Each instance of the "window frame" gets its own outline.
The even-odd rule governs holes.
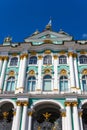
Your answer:
[[[43,78],[42,91],[45,92],[51,92],[52,90],[52,76],[48,74],[44,76]],[[44,86],[45,82],[43,81],[49,81],[50,79],[50,83],[51,85],[49,90],[47,90],[44,88],[47,86]],[[51,77],[49,79],[47,78],[45,79],[46,76],[47,76]]]
[[[37,65],[37,62],[38,62],[37,56],[30,56],[28,60],[28,65]],[[35,60],[31,60],[32,57],[36,58]],[[34,61],[31,64],[30,61]],[[33,63],[36,62],[36,63]],[[37,60],[35,61],[35,60]]]
[[[59,65],[64,64],[64,65],[67,64],[67,56],[65,55],[60,55],[58,59],[58,61]],[[61,57],[62,57],[62,58],[61,59]],[[64,62],[64,60],[65,60],[65,61]]]
[[[59,90],[60,92],[68,92],[69,89],[69,80],[68,80],[68,76],[67,75],[61,75],[59,79]],[[67,88],[66,88],[65,83],[67,81]],[[62,82],[63,86],[61,86],[61,82]],[[63,77],[62,80],[61,77]],[[65,78],[64,78],[65,77]],[[62,88],[61,88],[62,87]]]
[[[43,65],[52,65],[52,55],[45,55],[43,58]],[[49,58],[51,59],[48,59]],[[50,61],[49,62],[49,60],[50,60]]]
[[[15,57],[11,56],[9,60],[8,67],[18,67],[19,62],[19,56],[13,56]],[[18,60],[17,59],[17,64],[16,65],[12,65],[10,64],[12,59],[14,58],[17,58]]]
[[[87,55],[80,55],[79,58],[79,64],[86,65],[87,63]],[[82,60],[82,61],[81,62],[81,60]]]
[[[27,81],[26,88],[27,90],[25,91],[30,92],[35,92],[36,88],[36,83],[37,83],[36,81],[36,77],[34,76],[28,76]],[[29,81],[33,84],[34,81],[35,83],[34,89],[33,90],[33,86],[29,86],[31,87],[27,86],[30,84],[28,83]],[[33,79],[28,79],[32,77],[33,77],[35,78]]]

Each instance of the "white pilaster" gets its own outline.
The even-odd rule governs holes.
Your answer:
[[[66,108],[66,112],[67,124],[67,130],[72,130],[72,126],[71,113],[71,103],[69,102],[65,102]]]
[[[73,118],[74,126],[74,130],[80,130],[79,118],[78,115],[77,102],[74,102],[72,103],[73,107]]]
[[[18,75],[17,88],[18,89],[20,87],[21,75],[22,61],[22,58],[20,58],[20,62]]]
[[[73,56],[73,52],[69,52],[68,54],[69,58],[69,62],[70,70],[70,86],[71,88],[75,87],[75,80],[74,69],[74,65]]]
[[[79,84],[78,72],[77,65],[77,54],[74,54],[74,63],[75,75],[76,82],[76,86],[78,89],[80,85]]]
[[[57,91],[58,93],[58,74],[57,70],[58,60],[58,56],[56,55],[54,55],[54,91],[56,92]]]
[[[1,74],[3,61],[3,57],[1,55],[0,57],[0,74]]]
[[[83,126],[82,119],[82,110],[80,108],[79,113],[79,118],[80,130],[83,130]]]
[[[11,130],[15,130],[15,126],[16,114],[16,109],[13,113],[13,117],[12,128]]]
[[[42,60],[43,57],[42,56],[38,56],[38,80],[37,87],[37,91],[41,91],[42,87],[41,89],[42,84],[41,73]]]
[[[26,124],[27,120],[26,122],[27,116],[27,112],[28,102],[23,102],[23,110],[22,121],[21,126],[21,130],[25,130],[26,128]]]
[[[25,81],[26,69],[27,58],[26,54],[23,59],[22,67],[21,72],[21,78],[20,87],[24,87]]]
[[[21,118],[21,111],[22,107],[21,106],[21,102],[18,101],[17,103],[17,107],[16,110],[17,108],[16,113],[15,121],[14,130],[20,130],[20,126]]]
[[[7,56],[2,57],[4,58],[2,69],[0,81],[0,93],[2,89],[5,76],[5,73],[7,64],[8,58]]]
[[[26,66],[28,54],[24,54],[20,56],[20,61],[19,74],[18,72],[19,76],[18,74],[18,79],[16,91],[15,93],[17,93],[21,92],[22,93],[24,89],[25,85],[24,87],[25,82],[26,68]]]
[[[61,112],[62,120],[62,130],[65,130],[66,128],[66,112],[64,111]]]
[[[28,130],[31,130],[32,128],[32,116],[33,112],[31,111],[29,111],[28,114],[29,118],[28,125]]]

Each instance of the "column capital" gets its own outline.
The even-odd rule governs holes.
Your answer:
[[[25,101],[23,102],[22,103],[23,106],[28,106],[29,102],[28,104],[28,101]]]
[[[21,55],[20,58],[21,59],[28,58],[28,54],[26,53],[25,53]]]
[[[78,105],[78,103],[79,102],[75,101],[71,103],[73,104],[72,105],[73,107]]]
[[[40,60],[42,60],[43,56],[41,55],[39,55],[38,58]]]
[[[71,57],[69,56],[73,57],[73,52],[68,52],[68,56]]]
[[[77,58],[77,53],[74,53],[73,56],[75,58]]]
[[[29,109],[28,112],[28,116],[32,116],[34,112],[34,109]]]
[[[71,106],[71,102],[67,101],[65,102],[65,106]]]
[[[10,58],[7,56],[3,56],[3,60],[7,60],[6,61]]]
[[[66,111],[62,111],[61,114],[62,117],[66,117]]]
[[[18,106],[22,106],[22,102],[21,101],[17,101],[16,104]]]
[[[0,56],[0,60],[3,60],[3,58],[4,57]]]
[[[59,57],[57,55],[53,55],[53,56],[55,60]]]

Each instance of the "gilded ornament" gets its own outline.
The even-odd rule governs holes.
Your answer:
[[[42,115],[44,116],[46,120],[51,116],[51,113],[46,112],[46,113]]]
[[[38,57],[39,61],[40,60],[44,57],[40,55]]]
[[[24,107],[25,106],[28,106],[28,102],[26,101],[22,103]]]
[[[61,112],[61,116],[64,117],[66,117],[66,112]]]
[[[56,55],[53,56],[55,60],[56,59],[59,57]]]
[[[82,117],[83,113],[81,110],[78,114],[79,114],[79,117]]]
[[[73,52],[68,52],[68,56],[71,57],[69,56],[73,57]]]
[[[10,71],[9,74],[9,76],[14,76],[15,74],[15,72],[14,71]]]
[[[4,61],[5,60],[8,60],[10,58],[7,56],[3,56]]]
[[[67,53],[64,51],[60,51],[59,54],[63,55],[63,54]]]
[[[36,53],[37,52],[33,51],[32,50],[31,55],[36,55]]]
[[[63,70],[60,71],[60,74],[63,75],[67,75],[67,71],[63,69]]]
[[[47,54],[51,54],[51,50],[45,50],[45,52],[43,53]]]
[[[87,73],[87,69],[84,69],[82,72],[83,75],[86,75]]]
[[[71,106],[71,102],[65,102],[65,106]]]
[[[87,54],[87,53],[84,49],[83,51],[80,51],[80,54]]]
[[[52,40],[47,39],[43,41],[43,42],[47,44],[47,43],[52,44],[53,43]]]
[[[73,57],[76,58],[77,56],[76,52],[75,54],[74,52]]]
[[[33,114],[33,112],[31,110],[29,113],[28,111],[28,116],[32,116]]]
[[[29,75],[31,76],[35,75],[35,74],[34,70],[30,70],[32,71],[29,71]]]
[[[19,54],[15,53],[12,53],[12,56],[17,56]]]
[[[44,71],[44,75],[45,74],[51,73],[51,70],[49,69],[45,69]]]
[[[0,56],[0,60],[3,60],[3,58],[4,57]]]
[[[16,111],[14,111],[13,113],[14,117],[16,115]]]
[[[72,106],[77,106],[78,104],[76,101],[74,102],[72,102]]]
[[[22,102],[18,101],[16,103],[17,106],[22,106]]]
[[[5,120],[6,119],[9,113],[10,112],[3,112],[3,116]]]

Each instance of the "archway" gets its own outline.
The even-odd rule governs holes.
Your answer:
[[[6,103],[2,103],[2,105],[0,107],[0,130],[11,130],[13,117],[13,108],[14,108],[13,104],[9,102],[4,102]]]
[[[32,126],[32,130],[62,130],[62,121],[61,117],[60,106],[58,106],[58,105],[54,103],[54,104],[50,102],[44,102],[43,104],[43,102],[39,104],[34,107],[34,111],[32,123],[33,125]]]
[[[83,112],[82,116],[83,128],[85,130],[87,130],[87,103],[86,103],[82,105]]]

